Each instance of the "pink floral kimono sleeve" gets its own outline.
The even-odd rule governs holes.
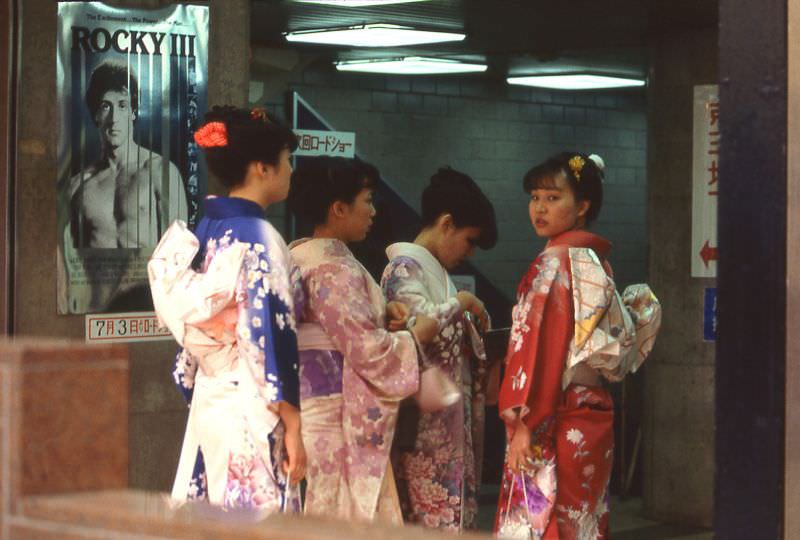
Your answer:
[[[320,325],[355,373],[367,382],[385,399],[399,400],[412,394],[417,388],[418,378],[407,374],[417,374],[417,355],[414,341],[409,331],[389,332],[384,328],[385,304],[379,288],[358,265],[347,263],[322,264],[311,270],[307,277],[308,289],[308,309],[315,314]]]
[[[411,258],[402,256],[394,259],[385,270],[382,282],[387,298],[405,303],[414,314],[421,313],[436,319],[441,330],[452,323],[462,312],[459,301],[455,298],[450,298],[439,304],[431,300],[432,293],[425,288],[424,272],[420,264]]]
[[[384,272],[382,283],[387,300],[402,302],[407,305],[413,315],[424,314],[438,321],[439,332],[432,342],[425,348],[426,356],[425,361],[426,367],[430,365],[455,364],[454,356],[463,345],[463,328],[461,324],[462,309],[457,298],[452,297],[440,303],[432,300],[433,293],[425,286],[424,271],[418,262],[409,257],[400,256],[391,261]],[[457,374],[448,373],[451,377]],[[451,371],[453,366],[446,370]]]

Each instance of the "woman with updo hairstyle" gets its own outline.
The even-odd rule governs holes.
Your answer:
[[[495,527],[499,538],[557,538],[608,539],[608,488],[613,460],[613,402],[605,383],[621,381],[626,374],[636,371],[652,349],[660,323],[660,304],[646,284],[631,285],[619,296],[607,258],[612,244],[587,228],[599,215],[603,198],[604,161],[598,156],[569,151],[558,154],[529,170],[523,180],[523,189],[530,197],[528,214],[537,235],[549,239],[543,251],[536,257],[519,285],[503,379],[499,399],[499,412],[506,425],[507,450]]]
[[[481,340],[478,331],[488,329],[489,318],[482,301],[468,291],[457,291],[448,272],[474,253],[476,247],[491,249],[497,241],[497,228],[493,206],[471,177],[445,166],[431,176],[429,184],[423,191],[421,205],[421,229],[414,241],[391,244],[386,251],[389,262],[383,273],[382,286],[388,300],[399,301],[409,306],[412,316],[426,315],[438,320],[439,332],[426,350],[424,366],[438,366],[461,390],[463,398],[439,411],[422,411],[412,402],[406,402],[401,409],[400,426],[393,458],[405,520],[430,527],[457,532],[475,527],[483,438],[485,368],[473,353],[473,349],[484,350],[481,343],[473,345],[473,340]]]
[[[294,293],[299,288],[285,241],[264,216],[265,208],[287,197],[292,169],[289,157],[298,144],[293,133],[262,109],[248,110],[219,105],[211,109],[193,138],[204,153],[210,170],[228,190],[228,196],[207,198],[204,215],[193,235],[183,222],[176,221],[162,238],[148,266],[156,313],[181,345],[173,378],[191,406],[172,496],[177,501],[201,499],[226,508],[248,508],[262,516],[282,509],[299,510],[299,490],[291,490],[305,475],[305,452],[300,431],[298,362]]]
[[[308,514],[360,521],[379,521],[401,525],[402,518],[389,456],[396,424],[399,402],[417,391],[419,383],[418,347],[432,339],[437,330],[436,320],[421,315],[409,324],[407,307],[397,303],[386,303],[380,288],[348,248],[348,244],[364,240],[375,216],[372,190],[379,177],[375,168],[360,161],[341,158],[318,157],[305,159],[293,175],[289,206],[296,215],[313,227],[313,236],[291,243],[291,253],[300,270],[305,300],[299,327],[300,371],[300,392],[303,439],[308,452],[308,471],[305,510]]]

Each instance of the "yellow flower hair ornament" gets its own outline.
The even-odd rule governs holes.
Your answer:
[[[585,164],[585,160],[579,155],[576,155],[569,160],[568,164],[574,175],[577,181],[580,181],[581,172]]]

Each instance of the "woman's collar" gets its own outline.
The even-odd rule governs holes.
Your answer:
[[[447,291],[449,287],[448,275],[447,271],[428,249],[418,244],[407,242],[400,242],[390,245],[386,250],[387,257],[390,261],[398,257],[405,256],[413,259],[419,263],[425,273],[437,281]]]
[[[570,247],[584,247],[591,248],[602,259],[607,258],[612,246],[611,242],[596,234],[582,229],[578,230],[569,230],[553,237],[547,242],[547,247],[552,247],[562,245],[566,245]]]

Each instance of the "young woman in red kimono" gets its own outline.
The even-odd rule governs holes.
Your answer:
[[[660,306],[647,285],[632,285],[620,296],[616,290],[607,258],[612,244],[586,229],[599,213],[602,203],[603,163],[599,156],[568,152],[554,156],[527,172],[522,185],[530,196],[529,215],[537,235],[550,239],[542,253],[535,259],[519,285],[504,376],[499,399],[499,410],[507,429],[507,451],[495,528],[499,538],[571,539],[591,540],[608,538],[608,487],[613,459],[613,402],[602,380],[617,381],[638,368],[652,348],[660,322]]]

